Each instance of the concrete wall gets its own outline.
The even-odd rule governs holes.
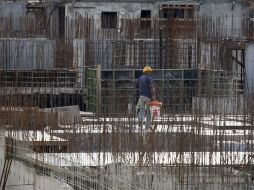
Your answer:
[[[159,8],[161,4],[195,4],[197,8],[195,11],[195,15],[200,16],[202,15],[211,16],[214,18],[214,24],[222,28],[220,32],[225,34],[225,36],[231,36],[235,37],[241,35],[242,35],[242,16],[249,16],[249,8],[242,6],[238,1],[228,0],[222,0],[220,1],[216,0],[209,1],[205,0],[201,1],[186,1],[183,0],[179,1],[175,1],[159,2],[154,1],[136,2],[131,1],[121,2],[109,2],[111,1],[103,2],[92,1],[88,2],[83,2],[67,3],[65,13],[67,19],[76,19],[78,15],[82,17],[88,16],[93,18],[95,20],[94,24],[95,28],[100,29],[101,27],[101,12],[117,12],[119,22],[117,28],[122,28],[121,18],[136,18],[140,17],[141,10],[151,10],[151,16],[155,18],[159,16]],[[18,2],[12,3],[8,2],[4,2],[0,4],[0,17],[5,17],[11,15],[17,18],[24,17],[26,16],[26,3],[22,2]],[[47,20],[50,20],[49,24],[50,28],[49,32],[51,37],[56,37],[59,32],[59,27],[58,8],[55,9],[53,5],[49,5],[46,10]],[[66,30],[72,30],[76,28],[68,24],[67,23]],[[21,24],[15,21],[15,28]]]
[[[68,190],[73,190],[73,188],[68,185],[64,182],[57,179],[51,176],[45,176],[37,174],[34,168],[30,167],[29,167],[18,161],[14,160],[13,159],[12,163],[6,186],[6,189],[11,190],[63,190],[61,189]],[[0,172],[2,172],[5,156],[5,137],[2,136],[0,131]]]
[[[3,26],[7,26],[11,23],[14,31],[16,31],[21,30],[22,26],[20,22],[20,19],[25,17],[26,15],[26,4],[23,2],[14,2],[16,3],[10,2],[0,2],[0,18],[3,18],[1,19],[0,28],[0,33],[2,29],[4,31]],[[9,20],[11,17],[11,22]]]
[[[248,17],[249,13],[249,9],[245,7],[244,7],[239,3],[235,1],[234,2],[236,3],[232,3],[233,1],[224,2],[222,1],[205,1],[200,3],[200,7],[198,11],[198,16],[206,16],[213,17],[214,21],[210,25],[214,27],[221,27],[221,31],[216,31],[226,36],[238,37],[243,35],[242,29],[243,23],[243,19],[244,17]],[[213,29],[211,27],[211,33]]]
[[[7,39],[0,39],[0,69],[54,69],[54,60],[55,46],[55,41],[45,39],[41,38],[32,39],[24,38],[11,38]]]
[[[250,44],[246,47],[245,54],[245,64],[246,80],[246,90],[247,94],[253,94],[254,92],[254,74],[253,76],[254,70],[254,44]]]
[[[220,69],[216,66],[218,66],[218,62],[217,57],[218,59],[219,49],[218,44],[208,43],[201,43],[201,67],[204,69]]]
[[[109,3],[101,2],[76,2],[78,3],[66,4],[65,16],[66,14],[66,20],[67,20],[65,29],[67,38],[75,38],[75,33],[79,33],[80,31],[75,31],[80,29],[76,29],[77,23],[73,20],[77,20],[80,18],[84,18],[88,17],[93,19],[83,24],[82,23],[81,30],[83,25],[87,25],[85,31],[89,30],[90,39],[96,39],[100,36],[105,36],[106,34],[110,36],[105,38],[109,39],[116,38],[120,33],[120,29],[123,29],[124,23],[120,20],[123,19],[132,18],[136,18],[140,17],[141,10],[151,10],[151,17],[158,15],[158,10],[154,4],[150,3],[121,3],[113,2]],[[117,12],[117,28],[116,26],[117,31],[113,30],[102,30],[101,23],[101,12]]]
[[[66,4],[66,8],[65,13],[67,19],[66,26],[66,37],[70,38],[85,38],[78,35],[78,37],[74,35],[81,32],[83,24],[87,26],[86,30],[89,30],[90,39],[95,39],[103,34],[112,32],[112,30],[105,30],[99,31],[99,36],[97,31],[101,29],[101,12],[117,12],[118,21],[117,25],[118,33],[112,34],[110,35],[117,37],[117,35],[121,36],[121,31],[125,31],[125,23],[120,19],[131,18],[140,18],[141,10],[151,10],[151,18],[159,18],[160,7],[166,4],[184,5],[190,4],[195,6],[194,15],[199,18],[200,16],[211,19],[209,23],[207,22],[205,23],[206,33],[206,37],[208,35],[212,37],[219,35],[225,37],[240,37],[244,36],[244,18],[249,17],[250,11],[248,7],[244,7],[241,3],[234,1],[236,3],[232,3],[233,1],[225,1],[183,1],[151,2],[136,3],[134,2],[79,2]],[[81,24],[81,28],[76,29],[77,24],[73,21],[85,17],[93,18],[89,23]],[[134,29],[133,33],[139,33],[140,31]],[[105,37],[108,39],[112,39],[112,37]],[[153,19],[151,25],[154,26]],[[80,33],[84,33],[83,31]]]
[[[139,3],[141,2],[133,3],[122,3],[112,2],[108,3],[102,2],[78,2],[70,4],[66,4],[66,16],[70,18],[74,18],[76,12],[82,16],[92,16],[96,19],[100,20],[101,16],[101,12],[117,12],[118,14],[118,18],[120,19],[124,17],[125,18],[135,18],[140,17],[141,10],[151,10],[152,17],[157,15],[158,11],[155,4],[151,3]]]
[[[93,66],[88,64],[91,64],[96,65],[100,64],[105,67],[112,64],[112,41],[108,40],[102,41],[94,41],[90,43],[87,43],[86,40],[80,39],[74,39],[73,42],[74,55],[73,59],[74,67],[91,66]],[[88,54],[90,55],[89,59],[91,60],[86,59],[86,50],[89,50]]]
[[[178,3],[184,4],[184,3],[188,4],[192,2],[180,1],[168,1],[164,3],[157,2],[159,3],[154,2],[154,3],[150,2],[140,3],[141,2],[133,3],[129,3],[125,2],[121,3],[109,2],[78,2],[70,4],[66,4],[66,17],[74,19],[77,13],[82,16],[93,16],[94,19],[99,19],[97,24],[99,28],[100,25],[101,12],[106,11],[118,12],[118,19],[125,18],[136,18],[140,17],[141,10],[151,10],[151,17],[159,17],[159,10],[160,4],[180,4]],[[210,16],[216,19],[220,17],[224,21],[220,24],[224,27],[225,30],[233,29],[231,28],[240,29],[241,28],[242,16],[249,16],[249,8],[242,6],[239,2],[231,3],[234,1],[201,1],[197,7],[196,12],[198,17],[203,15]],[[197,1],[194,5],[198,5]]]
[[[15,17],[24,17],[26,14],[26,3],[24,2],[0,2],[0,17],[8,17],[10,16]]]

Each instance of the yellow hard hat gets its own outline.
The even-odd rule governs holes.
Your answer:
[[[145,68],[144,66],[143,73],[148,73],[152,72],[152,70],[150,66],[146,66]]]

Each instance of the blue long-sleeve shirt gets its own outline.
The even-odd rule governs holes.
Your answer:
[[[139,94],[140,96],[144,96],[149,98],[152,99],[151,88],[153,87],[154,83],[152,77],[149,75],[144,74],[140,77],[139,77],[138,81],[139,89]]]

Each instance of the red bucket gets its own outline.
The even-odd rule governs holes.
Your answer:
[[[148,107],[149,105],[151,116],[151,118],[152,120],[157,119],[160,117],[160,108],[162,105],[162,103],[158,101],[154,100],[155,101],[151,101],[146,104]]]

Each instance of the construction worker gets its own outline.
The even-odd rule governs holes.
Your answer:
[[[151,115],[149,107],[146,104],[152,100],[155,100],[155,88],[153,80],[151,76],[152,71],[151,67],[147,66],[143,68],[143,75],[138,79],[139,97],[137,105],[139,111],[138,112],[138,116],[139,126],[141,127],[143,126],[144,118],[146,118],[146,121],[145,126],[147,130],[150,126],[151,120]]]

